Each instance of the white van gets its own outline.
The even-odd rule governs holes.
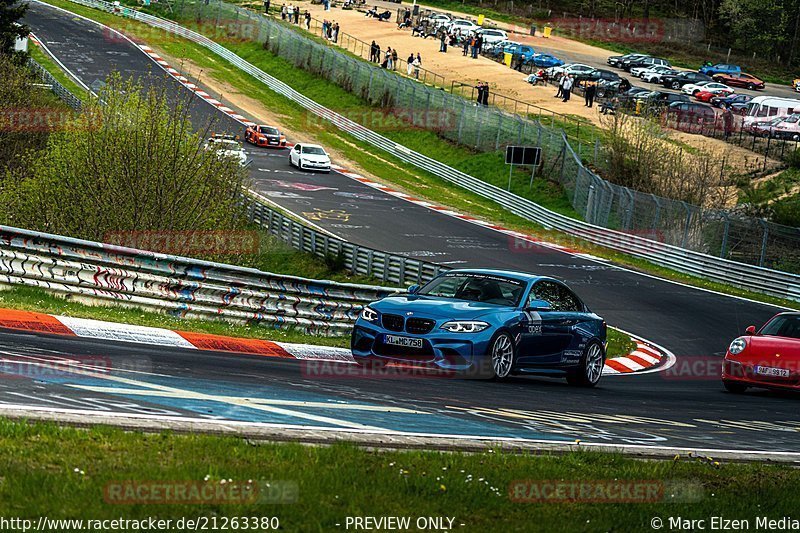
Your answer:
[[[800,100],[767,96],[757,96],[748,102],[743,124],[745,127],[754,122],[760,122],[774,117],[787,116],[800,111]]]

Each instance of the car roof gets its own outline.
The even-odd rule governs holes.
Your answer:
[[[535,274],[518,271],[494,269],[481,269],[477,268],[475,269],[455,269],[449,270],[445,273],[482,274],[500,276],[523,281],[534,281],[545,278],[545,276],[540,276]]]

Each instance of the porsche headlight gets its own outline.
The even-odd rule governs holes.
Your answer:
[[[730,354],[735,355],[739,354],[739,353],[743,352],[746,347],[746,341],[743,337],[739,337],[733,341],[730,345],[728,350]]]
[[[363,319],[369,322],[376,322],[378,318],[378,313],[369,307],[367,306],[362,309],[360,316]]]
[[[484,330],[490,326],[488,323],[481,321],[449,321],[442,325],[441,329],[456,333],[476,333]]]

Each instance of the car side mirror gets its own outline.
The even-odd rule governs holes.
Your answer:
[[[407,292],[410,294],[415,294],[419,291],[420,287],[418,284],[415,284],[408,287]]]
[[[550,311],[553,309],[549,301],[543,300],[530,300],[525,308],[525,311]]]
[[[751,325],[746,328],[745,333],[749,335],[753,335],[756,333],[756,329],[755,326]]]

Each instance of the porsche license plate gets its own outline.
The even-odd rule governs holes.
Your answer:
[[[386,335],[384,341],[386,344],[405,347],[410,348],[421,349],[423,345],[422,339],[414,338],[392,335]]]
[[[757,366],[755,369],[755,373],[759,375],[773,377],[789,377],[791,372],[787,369],[784,369],[772,367],[762,366]]]

